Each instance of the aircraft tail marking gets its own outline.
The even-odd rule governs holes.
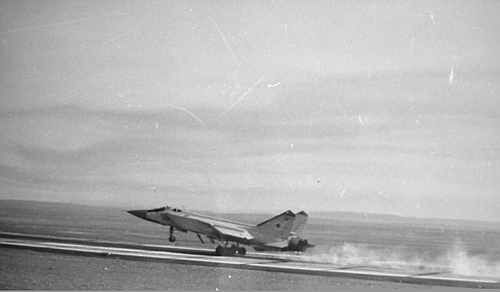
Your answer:
[[[289,210],[280,214],[257,225],[257,229],[266,239],[270,241],[278,239],[287,240],[289,236],[294,223],[295,215],[292,211]]]

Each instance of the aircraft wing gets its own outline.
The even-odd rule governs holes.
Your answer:
[[[220,233],[225,236],[229,236],[244,239],[249,240],[253,239],[253,237],[248,231],[241,229],[231,228],[226,226],[214,225],[213,224],[213,228],[217,230]]]

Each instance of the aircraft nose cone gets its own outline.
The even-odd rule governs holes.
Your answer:
[[[126,211],[129,213],[137,217],[144,219],[146,219],[146,216],[147,210],[129,210],[131,211]]]

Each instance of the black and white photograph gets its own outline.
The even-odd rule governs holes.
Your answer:
[[[500,0],[59,0],[0,0],[0,290],[338,290],[500,288]]]

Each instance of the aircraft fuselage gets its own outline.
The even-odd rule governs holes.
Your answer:
[[[303,226],[307,217],[305,213],[301,212],[297,215],[300,219],[296,222],[295,214],[289,210],[259,224],[253,225],[208,216],[189,212],[185,212],[177,208],[166,207],[148,210],[135,210],[127,211],[131,214],[145,220],[167,226],[170,226],[170,232],[169,241],[173,242],[177,239],[173,236],[174,230],[185,232],[193,232],[197,234],[201,242],[204,243],[200,234],[206,235],[213,244],[215,240],[225,242],[225,246],[219,246],[215,253],[219,255],[233,255],[236,251],[240,254],[245,254],[246,250],[238,245],[241,244],[250,245],[256,247],[287,249],[291,248],[292,228],[297,231],[297,226]],[[228,242],[233,242],[237,244],[227,248]],[[305,245],[307,248],[307,240]],[[301,247],[301,250],[306,250]]]

